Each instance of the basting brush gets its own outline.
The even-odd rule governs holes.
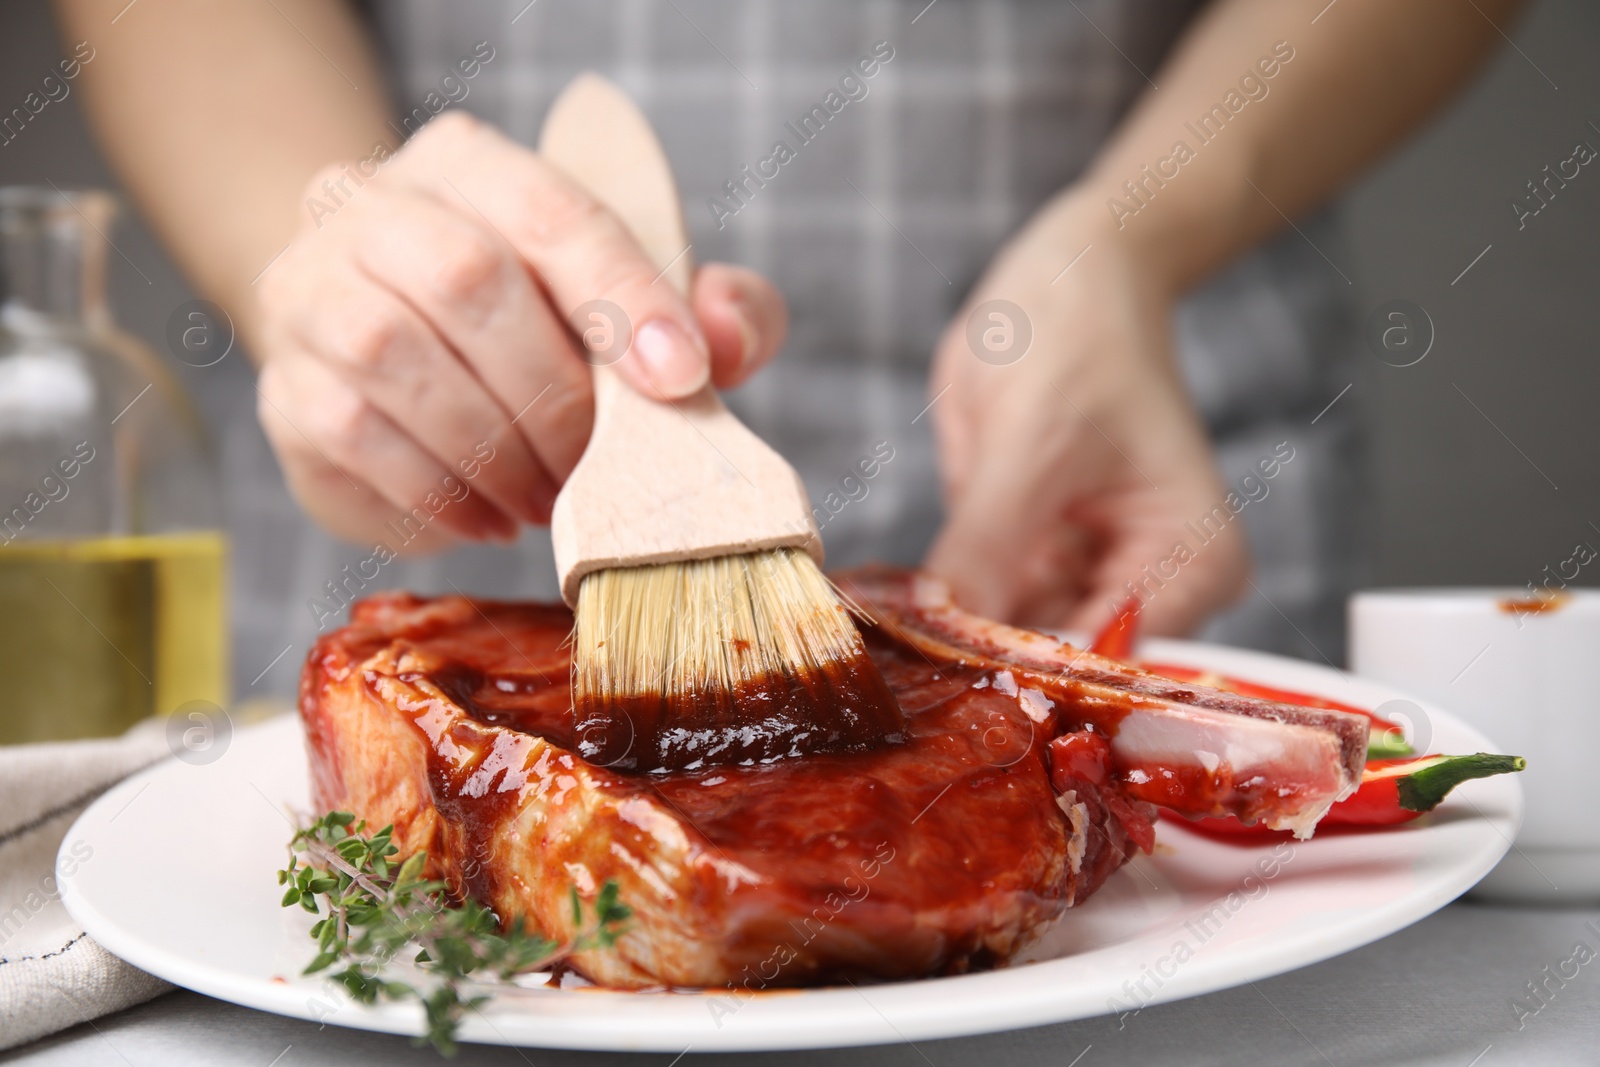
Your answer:
[[[709,385],[697,395],[670,403],[641,396],[607,366],[594,367],[595,425],[585,452],[555,501],[550,529],[563,598],[575,609],[572,680],[577,747],[590,763],[634,771],[678,770],[874,746],[899,734],[905,724],[846,607],[820,570],[822,547],[804,488],[793,468],[732,415]],[[678,291],[687,294],[692,272],[676,188],[664,154],[646,119],[618,88],[588,73],[571,82],[552,106],[541,135],[540,152],[621,218]]]

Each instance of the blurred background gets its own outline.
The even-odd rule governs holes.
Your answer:
[[[1412,366],[1392,367],[1364,349],[1359,374],[1337,402],[1358,407],[1365,428],[1373,498],[1365,503],[1371,585],[1494,584],[1522,587],[1568,557],[1579,540],[1600,545],[1600,420],[1592,410],[1600,385],[1600,326],[1595,296],[1600,287],[1600,169],[1586,167],[1537,215],[1519,223],[1512,204],[1530,181],[1569,156],[1579,140],[1600,147],[1600,6],[1585,0],[1538,0],[1475,85],[1422,134],[1359,183],[1342,203],[1347,243],[1324,251],[1354,283],[1364,319],[1392,300],[1407,300],[1425,311],[1435,334],[1428,356]],[[253,372],[241,352],[201,370],[170,357],[165,340],[168,317],[194,294],[135,215],[128,212],[112,234],[109,289],[118,322],[157,350],[200,403],[228,467],[273,465],[255,418]],[[273,498],[230,491],[225,502],[233,553],[282,563],[257,570],[312,592],[352,554],[311,529],[297,516],[279,481]],[[0,184],[118,187],[90,139],[75,93],[46,109],[0,149]],[[254,612],[250,587],[236,580],[231,593],[234,620],[233,689],[236,699],[293,695],[298,655],[272,657],[307,644],[316,629],[308,613]],[[45,0],[9,0],[0,21],[0,100],[20,100],[69,48],[59,43]],[[441,565],[436,577],[503,596],[549,594],[540,577],[498,574],[491,549],[467,549]],[[1596,585],[1597,566],[1583,570],[1575,584]],[[489,69],[478,91],[494,92],[495,71]],[[204,130],[196,130],[193,151],[205,152]]]

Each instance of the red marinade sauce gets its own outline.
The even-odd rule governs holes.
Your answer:
[[[1052,765],[1061,773],[1099,785],[1104,784],[1109,775],[1109,747],[1103,736],[1087,731],[1081,731],[1065,735],[1057,739],[1052,749]]]
[[[1498,603],[1498,608],[1502,613],[1520,615],[1552,613],[1564,608],[1572,595],[1563,591],[1548,593],[1542,593],[1526,598],[1509,597],[1501,599]]]
[[[980,910],[1012,893],[1050,914],[1065,906],[1064,823],[1050,784],[1046,748],[1056,731],[1055,714],[1036,724],[1014,698],[983,682],[990,672],[934,663],[905,646],[869,632],[868,651],[904,725],[899,736],[872,747],[679,771],[615,774],[617,787],[651,792],[679,813],[724,857],[770,876],[774,894],[811,893],[817,886],[833,886],[845,896],[869,890],[875,907],[856,913],[882,922],[919,902]],[[477,729],[477,723],[540,736],[565,749],[556,763],[578,766],[568,685],[570,614],[556,607],[477,602],[478,618],[459,616],[453,626],[416,642],[414,650],[425,666],[406,680],[432,684],[469,716],[428,747],[430,780],[436,806],[466,831],[468,852],[487,861],[463,872],[465,892],[483,897],[493,875],[494,830],[517,793],[475,792],[465,785],[475,771],[515,742],[515,734]],[[406,708],[408,720],[421,724],[430,708]],[[982,949],[975,941],[967,964],[983,967]]]
[[[834,662],[806,675],[769,675],[747,681],[736,688],[579,698],[574,716],[577,750],[591,764],[627,771],[678,771],[831,752],[863,751],[904,739],[905,722],[895,699],[870,658],[862,655],[853,660]]]

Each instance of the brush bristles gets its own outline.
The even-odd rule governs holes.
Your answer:
[[[661,694],[736,693],[762,679],[813,675],[865,655],[863,642],[846,609],[811,557],[798,549],[786,548],[747,554],[598,571],[583,578],[578,597],[574,643],[574,697],[579,702]]]

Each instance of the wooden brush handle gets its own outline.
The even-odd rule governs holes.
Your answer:
[[[550,529],[563,598],[574,606],[581,577],[599,569],[736,554],[786,546],[803,547],[821,564],[823,552],[805,491],[792,467],[733,416],[710,386],[688,399],[668,403],[644,397],[609,367],[594,367],[596,419],[587,449],[555,501]],[[646,118],[616,86],[593,74],[583,74],[565,88],[550,110],[540,140],[540,153],[600,200],[625,224],[664,273],[661,280],[688,295],[693,263],[671,168]]]

